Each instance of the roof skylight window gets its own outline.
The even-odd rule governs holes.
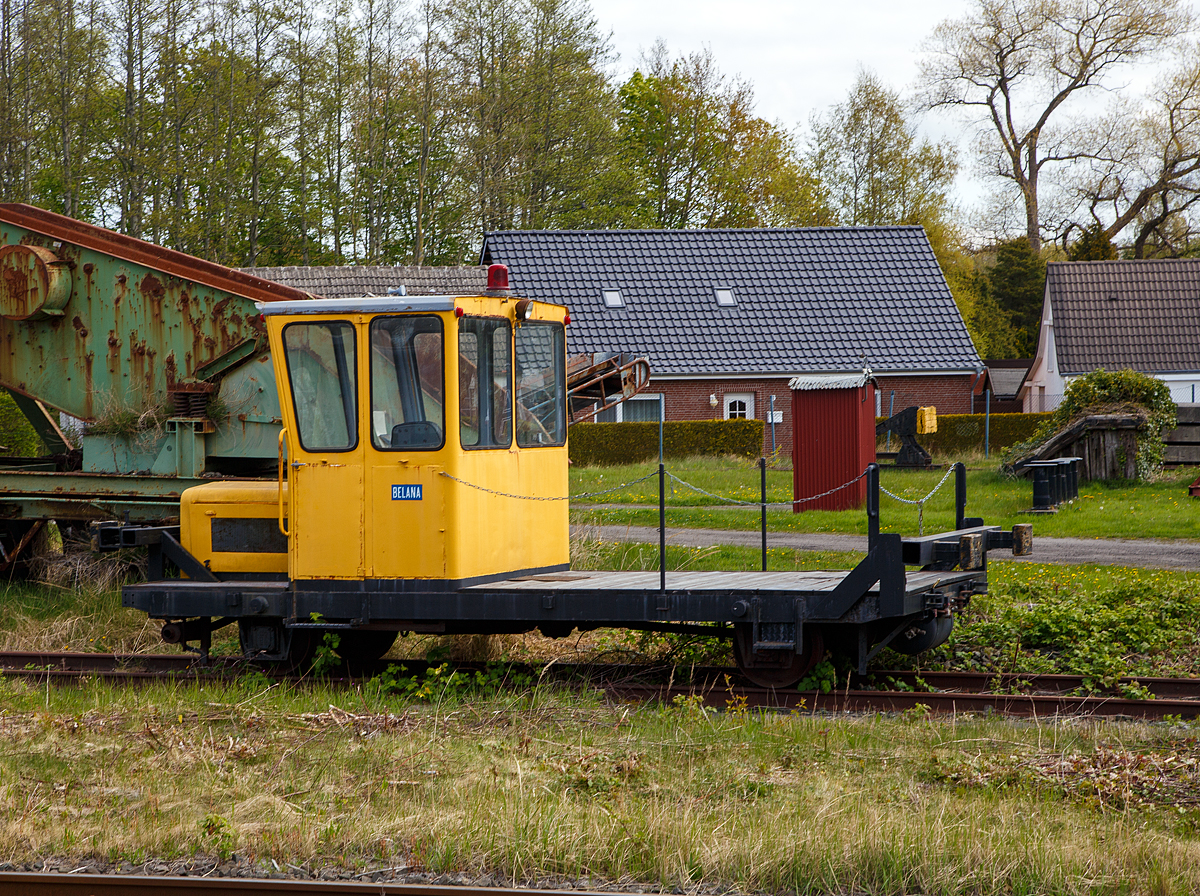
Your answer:
[[[603,292],[603,298],[605,306],[610,309],[620,308],[624,307],[625,303],[620,289],[606,289],[601,292]]]
[[[736,307],[737,302],[732,288],[716,288],[714,291],[718,306],[723,307]]]

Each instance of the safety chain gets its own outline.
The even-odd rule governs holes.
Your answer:
[[[482,486],[456,477],[444,471],[440,471],[440,475],[453,481],[486,493],[508,498],[536,501],[563,501],[581,498],[595,497],[609,494],[650,479],[657,475],[657,471],[642,477],[602,491],[562,496],[533,496],[508,493]]]
[[[899,502],[910,505],[918,506],[918,528],[919,536],[923,536],[923,513],[924,505],[942,486],[950,477],[954,470],[954,465],[951,465],[941,480],[924,497],[915,500],[907,499],[893,493],[880,485],[880,491]]]
[[[784,502],[772,502],[748,501],[731,498],[715,494],[685,481],[668,471],[666,475],[676,482],[694,491],[727,503],[747,506],[766,507],[790,507],[794,505],[814,501],[832,494],[854,484],[866,475],[865,470],[853,479],[820,494]]]

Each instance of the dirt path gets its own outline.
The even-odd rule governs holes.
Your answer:
[[[1189,540],[1052,538],[1035,536],[1033,555],[1014,559],[1006,551],[989,554],[994,559],[998,559],[1067,564],[1095,564],[1200,571],[1200,541]],[[804,550],[853,551],[866,552],[866,536],[811,533],[768,533],[768,546]],[[706,547],[718,544],[740,545],[756,547],[762,543],[760,533],[755,531],[668,528],[667,544],[692,547]],[[593,532],[592,537],[607,541],[620,541],[658,544],[658,530],[653,527],[604,525],[572,527],[573,533]]]

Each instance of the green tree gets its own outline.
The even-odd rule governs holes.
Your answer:
[[[658,43],[644,64],[645,72],[637,70],[621,88],[620,131],[624,161],[637,185],[642,219],[656,228],[739,227],[826,224],[833,220],[823,191],[802,163],[791,136],[753,114],[753,90],[743,81],[728,82],[717,68],[710,51],[670,60],[665,45]]]
[[[996,260],[987,274],[988,298],[1009,315],[1015,332],[1017,357],[1031,357],[1036,350],[1045,292],[1046,264],[1039,254],[1034,252],[1024,237],[1001,243],[996,249]]]
[[[1069,246],[1068,257],[1070,261],[1084,261],[1115,260],[1118,256],[1115,248],[1101,225],[1095,223],[1081,231],[1079,239]]]
[[[883,225],[921,223],[931,227],[947,221],[952,211],[949,193],[958,169],[954,146],[917,139],[915,127],[906,119],[899,93],[886,87],[872,72],[861,70],[846,101],[833,107],[826,115],[813,117],[809,158],[817,176],[829,189],[839,222],[852,225]]]

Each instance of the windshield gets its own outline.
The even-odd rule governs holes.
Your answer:
[[[430,450],[440,448],[444,443],[444,359],[442,322],[437,316],[411,316],[380,317],[372,321],[370,331],[372,445],[381,450]]]

